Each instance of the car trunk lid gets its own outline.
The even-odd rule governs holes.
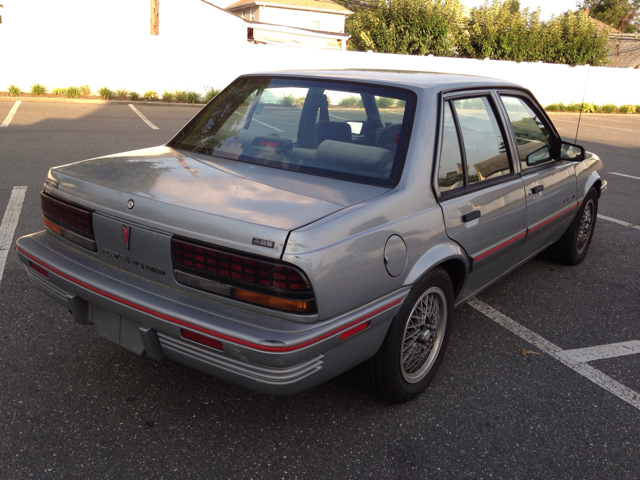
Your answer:
[[[359,184],[195,154],[186,154],[168,147],[154,147],[51,168],[46,188],[49,193],[96,210],[95,221],[102,219],[104,230],[96,229],[97,246],[124,256],[137,240],[146,242],[135,246],[146,259],[158,258],[156,250],[165,250],[167,236],[176,235],[272,258],[280,258],[289,232],[389,189]],[[124,227],[131,227],[129,249],[124,242]],[[144,235],[135,233],[140,227],[149,233]]]

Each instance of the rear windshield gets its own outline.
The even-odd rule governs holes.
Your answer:
[[[377,86],[313,80],[261,77],[242,77],[233,83],[213,100],[169,143],[170,147],[244,162],[373,185],[394,186],[399,179],[407,149],[411,124],[415,108],[415,94],[408,91]]]

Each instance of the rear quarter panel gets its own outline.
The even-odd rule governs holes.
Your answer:
[[[329,318],[381,297],[404,286],[413,284],[425,273],[442,261],[455,257],[466,263],[466,258],[460,248],[446,236],[442,213],[430,184],[435,147],[437,116],[437,98],[433,92],[426,91],[418,94],[418,102],[408,151],[402,176],[398,185],[388,192],[347,208],[290,233],[282,259],[300,267],[309,277],[315,292],[320,320]],[[405,270],[395,278],[388,274],[384,261],[385,242],[393,235],[399,235],[403,239],[407,249],[407,260]]]

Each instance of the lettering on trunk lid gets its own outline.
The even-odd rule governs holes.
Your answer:
[[[272,241],[257,238],[253,238],[252,243],[254,245],[260,246],[273,249],[274,247],[274,242]]]
[[[146,264],[129,258],[116,252],[114,252],[105,248],[102,248],[102,253],[107,255],[111,257],[116,260],[122,261],[129,264],[133,265],[148,271],[162,275],[165,275],[165,271],[163,269]]]

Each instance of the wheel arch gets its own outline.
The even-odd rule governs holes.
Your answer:
[[[469,260],[465,253],[459,245],[452,243],[446,243],[435,246],[427,251],[423,255],[413,266],[407,275],[404,285],[414,284],[418,282],[431,271],[436,268],[443,268],[451,280],[454,292],[454,300],[456,300],[462,291],[468,277],[469,267]]]
[[[585,185],[584,191],[580,193],[582,193],[582,198],[584,198],[592,187],[595,188],[598,194],[599,198],[601,194],[602,180],[600,176],[599,176],[597,172],[592,172],[587,181]]]

